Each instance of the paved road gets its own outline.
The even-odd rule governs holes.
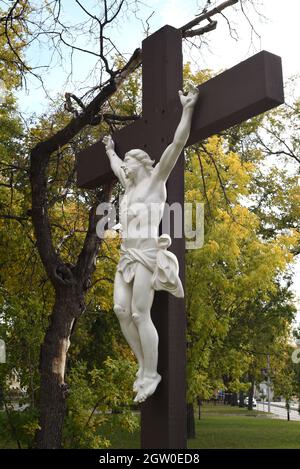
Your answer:
[[[274,417],[280,419],[287,420],[287,411],[285,407],[285,402],[271,402],[271,406],[270,409],[272,414],[274,414]],[[300,415],[298,414],[297,407],[295,406],[291,406],[290,413],[290,420],[299,421],[300,421]],[[264,411],[266,412],[268,411],[268,407],[267,403],[263,404],[264,403],[257,402],[257,406],[256,409],[260,411]]]

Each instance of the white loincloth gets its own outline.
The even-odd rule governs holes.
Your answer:
[[[163,234],[157,240],[157,247],[153,248],[137,249],[139,248],[126,248],[121,245],[121,257],[117,269],[122,275],[125,282],[130,283],[134,278],[138,263],[142,264],[152,272],[152,288],[155,290],[164,290],[180,298],[184,297],[184,290],[179,275],[179,267],[177,257],[171,252],[167,251],[167,249],[171,244],[171,239],[169,235]]]

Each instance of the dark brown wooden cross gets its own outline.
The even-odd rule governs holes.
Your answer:
[[[141,448],[186,448],[186,322],[184,300],[160,291],[156,295],[152,311],[152,318],[159,334],[159,359],[158,370],[162,377],[162,381],[154,394],[142,405],[141,420]],[[122,156],[131,148],[141,148],[148,152],[152,158],[158,160],[163,151],[172,140],[181,116],[181,106],[178,96],[178,90],[182,88],[182,39],[180,31],[170,26],[165,26],[143,41],[142,52],[143,115],[141,119],[115,133],[113,137],[118,155]],[[188,146],[283,103],[284,99],[280,57],[267,52],[263,51],[199,86],[200,96],[195,108]],[[79,154],[78,169],[78,185],[83,188],[94,188],[114,177],[103,145],[100,141]],[[184,204],[184,158],[180,157],[169,179],[167,186],[169,203],[177,202]],[[185,243],[184,239],[173,239],[171,249],[178,257],[181,277],[184,282],[184,263]]]

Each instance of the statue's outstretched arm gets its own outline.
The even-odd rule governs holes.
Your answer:
[[[167,180],[175,164],[188,139],[190,131],[193,112],[196,103],[199,95],[199,90],[195,86],[186,97],[180,89],[179,95],[183,110],[181,119],[175,133],[173,142],[168,146],[162,155],[159,162],[154,169],[154,175],[165,181]]]
[[[122,167],[124,163],[118,156],[115,152],[114,148],[115,148],[114,142],[111,136],[104,136],[103,140],[108,158],[109,158],[112,171],[119,180],[124,187],[126,186],[126,179],[124,171]]]

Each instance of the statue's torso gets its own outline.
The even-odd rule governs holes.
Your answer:
[[[153,247],[158,237],[158,230],[160,222],[162,218],[167,195],[165,182],[160,180],[154,182],[150,176],[149,179],[144,180],[137,185],[131,185],[126,188],[125,193],[120,204],[120,220],[122,227],[122,231],[123,245],[127,247],[144,248],[149,247]]]

